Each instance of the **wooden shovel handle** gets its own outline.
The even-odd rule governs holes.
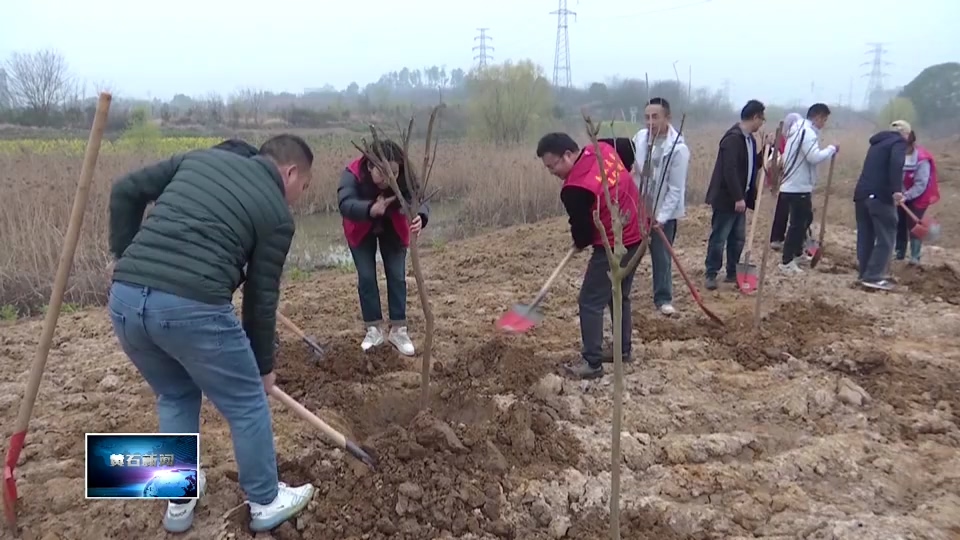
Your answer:
[[[766,167],[769,162],[769,150],[764,152],[764,159],[760,169],[759,178],[757,182],[757,195],[751,219],[751,223],[746,244],[746,254],[751,254],[752,250],[753,242],[758,221],[760,205],[762,198],[763,189],[766,179]]]
[[[100,94],[86,149],[63,248],[60,255],[57,272],[49,300],[43,327],[18,415],[14,433],[18,433],[27,429],[39,388],[55,330],[81,230],[92,181],[106,124],[112,96],[105,92]]]
[[[278,386],[274,385],[269,389],[269,394],[288,408],[298,416],[312,425],[324,433],[331,442],[340,448],[346,449],[347,444],[347,440],[345,436],[327,424],[301,404],[282,390]]]
[[[825,188],[824,201],[823,205],[821,219],[818,242],[821,250],[825,239],[825,234],[827,219],[827,211],[835,165],[836,154],[833,154],[830,159],[829,169]]]
[[[897,205],[902,209],[903,209],[906,214],[917,224],[921,224],[921,221],[912,210],[910,210],[904,200]]]
[[[303,339],[307,339],[307,337],[303,331],[289,319],[277,310],[276,316],[278,320],[292,332],[300,338]]]
[[[569,262],[578,249],[572,247],[558,265],[546,281],[531,303],[531,307],[539,304],[543,299],[550,288],[558,277],[560,273]]]

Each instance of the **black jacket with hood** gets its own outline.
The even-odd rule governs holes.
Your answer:
[[[865,157],[862,170],[854,191],[854,201],[856,202],[872,198],[893,205],[893,193],[903,192],[903,169],[905,160],[907,143],[903,136],[897,131],[882,131],[872,136],[869,141],[870,146]]]

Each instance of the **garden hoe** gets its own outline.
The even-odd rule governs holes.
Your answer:
[[[290,320],[278,311],[276,315],[278,320],[305,343],[314,353],[317,360],[321,360],[324,355],[324,350],[314,339],[308,336]]]
[[[543,316],[538,307],[546,295],[549,289],[576,252],[576,248],[571,248],[547,280],[531,303],[527,305],[521,304],[514,305],[512,309],[501,317],[497,322],[497,328],[503,331],[511,333],[523,333],[528,331],[542,320]]]
[[[905,203],[900,203],[900,206],[904,211],[915,223],[910,232],[915,237],[923,241],[934,242],[940,237],[941,232],[941,228],[940,224],[931,218],[925,216],[924,218],[918,218],[915,213],[910,210]]]
[[[320,430],[328,439],[331,443],[344,450],[372,470],[376,470],[377,461],[370,451],[364,449],[327,424],[301,404],[275,385],[270,388],[269,394],[282,403],[298,416]]]
[[[824,241],[827,222],[827,211],[832,181],[834,174],[834,170],[836,155],[831,156],[825,191],[823,207],[821,211],[821,221],[819,231],[818,240],[809,242],[806,250],[807,254],[811,256],[810,267],[815,268],[822,258]]]
[[[17,486],[14,471],[24,445],[31,415],[37,397],[45,366],[52,343],[78,241],[89,196],[90,188],[98,157],[112,96],[105,92],[100,94],[86,149],[66,234],[40,338],[16,421],[10,440],[4,464],[2,491],[5,516],[9,526],[16,531]]]
[[[761,168],[758,181],[756,182],[757,188],[757,195],[752,215],[750,229],[747,238],[746,245],[746,249],[743,255],[742,262],[737,265],[737,271],[736,276],[738,288],[742,294],[749,295],[755,292],[757,288],[759,268],[751,262],[753,241],[757,226],[763,190],[766,179],[766,168],[770,161],[771,148],[765,154],[763,166]]]

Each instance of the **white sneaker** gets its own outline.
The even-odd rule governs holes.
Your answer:
[[[794,262],[799,265],[810,266],[813,257],[805,252],[800,256],[794,259]]]
[[[782,273],[789,275],[795,275],[803,273],[803,271],[797,264],[796,258],[788,264],[779,263],[779,268]]]
[[[671,304],[667,303],[660,306],[658,309],[661,314],[667,316],[672,316],[677,313],[675,309]]]
[[[400,353],[406,356],[413,356],[415,353],[415,347],[408,335],[406,326],[391,328],[388,337],[389,342],[395,346]]]
[[[290,487],[279,481],[277,497],[270,503],[265,505],[249,502],[251,520],[250,529],[256,532],[262,532],[271,530],[279,526],[286,521],[296,516],[306,508],[314,493],[315,489],[313,485],[308,483],[298,487]]]
[[[378,326],[368,326],[366,334],[362,342],[361,347],[363,351],[367,351],[374,347],[381,345],[384,340],[382,332]]]
[[[192,525],[194,517],[194,511],[198,503],[198,499],[193,499],[185,503],[179,504],[168,501],[167,509],[162,521],[163,526],[168,532],[175,533],[181,533],[187,531]],[[205,475],[202,470],[197,470],[197,488],[198,496],[202,497],[205,491],[206,483]]]
[[[770,244],[770,248],[774,251],[781,251],[783,246],[783,242],[771,242]]]

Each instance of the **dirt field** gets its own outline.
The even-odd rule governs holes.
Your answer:
[[[916,290],[874,295],[852,288],[852,231],[836,229],[821,267],[794,280],[772,276],[764,331],[757,337],[748,329],[753,302],[726,288],[705,296],[711,307],[728,321],[726,331],[714,327],[698,312],[677,275],[674,290],[681,316],[672,321],[653,316],[648,262],[642,265],[634,294],[636,364],[627,366],[623,450],[624,539],[710,538],[945,539],[960,536],[960,358],[958,277],[937,267],[947,252],[931,253],[924,281],[898,267],[894,272]],[[285,289],[282,311],[328,346],[328,358],[316,364],[303,345],[285,333],[278,365],[278,384],[297,399],[378,452],[383,470],[374,475],[324,443],[319,435],[275,403],[274,420],[282,478],[289,482],[313,481],[319,490],[304,516],[272,533],[278,539],[566,538],[592,540],[606,536],[612,376],[590,383],[569,382],[553,375],[559,362],[575,358],[578,342],[576,296],[584,256],[565,271],[545,305],[546,320],[527,337],[496,337],[492,324],[507,306],[531,297],[567,245],[565,223],[555,220],[444,246],[424,257],[438,323],[433,408],[429,414],[416,414],[418,367],[386,350],[368,357],[359,354],[354,276],[332,271]],[[22,539],[165,538],[160,526],[162,503],[83,501],[83,433],[91,431],[153,431],[156,427],[152,394],[117,347],[105,314],[99,310],[63,315],[18,473]],[[247,538],[245,510],[223,515],[241,502],[227,425],[205,404],[201,455],[210,481],[189,539]],[[41,327],[36,320],[0,327],[4,437],[8,437]],[[691,274],[700,282],[707,213],[697,207],[682,225],[677,248]],[[411,326],[415,336],[423,321],[411,290]]]

